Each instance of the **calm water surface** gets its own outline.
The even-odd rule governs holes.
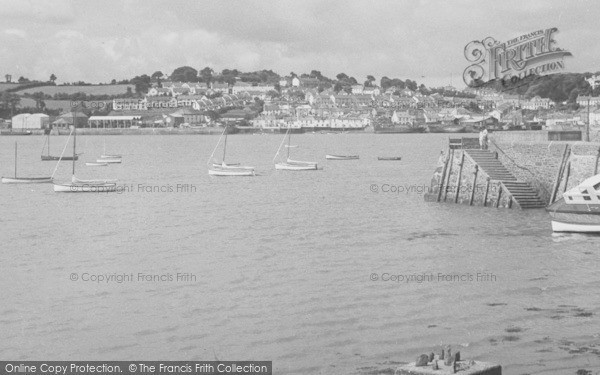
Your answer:
[[[237,135],[228,138],[228,161],[255,165],[260,176],[252,178],[209,178],[206,163],[218,136],[78,136],[78,151],[84,153],[77,166],[79,178],[118,178],[121,194],[56,194],[50,185],[0,185],[0,284],[0,357],[13,360],[157,360],[272,360],[277,374],[344,374],[389,369],[444,344],[451,344],[466,357],[503,364],[505,374],[574,374],[578,368],[600,369],[599,283],[600,237],[552,234],[549,219],[544,210],[524,211],[469,207],[424,202],[422,191],[429,183],[447,135],[304,134],[292,137],[294,159],[318,161],[325,170],[313,172],[275,172],[271,161],[282,137]],[[38,161],[44,137],[0,137],[0,175],[13,175],[13,142],[19,141],[19,175],[51,175],[56,163]],[[100,168],[84,166],[101,154],[105,139],[108,153],[123,153],[123,164]],[[103,283],[80,280],[85,275],[133,274],[133,281]],[[493,281],[440,281],[437,274],[472,275],[493,274]],[[138,274],[157,275],[194,274],[195,280],[138,281]],[[357,161],[325,161],[326,153],[361,155]],[[414,275],[410,282],[382,281],[383,274]],[[70,164],[63,161],[56,173],[57,180],[69,180]],[[52,137],[53,154],[59,154],[67,137]],[[377,161],[377,156],[403,156],[400,162]],[[386,192],[392,185],[405,187],[402,193]]]

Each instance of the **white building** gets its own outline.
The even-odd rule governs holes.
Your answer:
[[[41,113],[31,114],[25,113],[27,114],[20,114],[12,117],[12,129],[39,129],[48,128],[49,124],[49,116]]]

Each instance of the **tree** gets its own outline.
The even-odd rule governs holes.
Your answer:
[[[55,75],[56,74],[51,74],[49,79],[52,83],[56,83],[55,82],[57,78]]]
[[[161,78],[164,74],[163,75],[162,71],[155,71],[151,76],[152,79],[156,80]]]
[[[6,83],[11,83],[12,79],[12,76],[9,74],[7,74],[5,75]]]
[[[336,75],[336,78],[339,80],[337,81],[341,81],[349,79],[348,75],[347,75],[344,73],[340,73]]]
[[[171,80],[177,82],[198,82],[198,74],[197,70],[191,67],[187,66],[183,66],[175,69],[171,75]]]
[[[373,86],[373,82],[377,81],[376,80],[373,75],[367,75],[367,81],[365,81],[364,86],[368,87],[372,87]]]
[[[20,102],[20,97],[16,94],[4,91],[0,95],[0,103],[1,105],[3,110],[8,114],[8,113],[10,109],[10,115],[12,118],[13,113],[16,112],[16,107]]]
[[[20,76],[18,80],[19,83],[26,83],[30,82],[30,80],[22,76]]]
[[[135,92],[139,95],[147,93],[149,89],[151,86],[151,79],[152,78],[145,74],[141,76],[137,76],[130,80],[130,83],[135,85]]]
[[[202,80],[204,82],[208,85],[212,82],[214,70],[213,69],[209,67],[206,67],[199,72],[199,73]]]

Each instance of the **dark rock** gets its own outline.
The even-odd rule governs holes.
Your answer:
[[[454,355],[454,362],[459,362],[461,360],[460,357],[460,351],[457,351]]]
[[[442,349],[439,357],[440,360],[444,360],[444,349]]]
[[[427,366],[427,365],[429,361],[429,356],[425,354],[421,354],[417,359],[415,363],[415,366],[421,367],[423,366]]]
[[[431,352],[429,356],[429,362],[432,362],[433,361],[435,356],[433,352]]]

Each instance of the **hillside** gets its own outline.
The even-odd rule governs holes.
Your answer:
[[[81,92],[85,93],[88,95],[121,95],[126,93],[129,86],[133,92],[135,89],[134,85],[128,84],[116,84],[114,85],[85,85],[77,86],[73,85],[53,86],[48,86],[38,87],[15,91],[17,95],[32,94],[38,92],[42,92],[45,94],[52,96],[59,93],[64,93],[69,95]]]

